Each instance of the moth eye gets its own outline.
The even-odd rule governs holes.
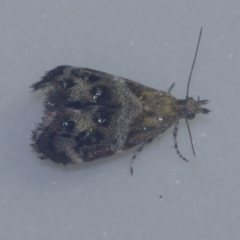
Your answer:
[[[187,112],[185,117],[190,120],[194,118],[195,116],[195,112]]]
[[[68,89],[72,88],[75,84],[73,80],[69,78],[64,78],[58,81],[58,82],[60,86],[64,89]]]
[[[84,131],[79,133],[77,137],[75,137],[75,141],[76,140],[78,144],[77,147],[82,147],[84,145],[88,145],[95,144],[102,140],[103,139],[103,135],[98,131],[97,130],[94,130],[90,131]]]
[[[109,109],[103,108],[99,110],[94,113],[93,118],[93,119],[97,126],[99,126],[108,127],[111,122],[112,116],[114,112]]]
[[[64,137],[70,137],[70,134],[73,132],[75,124],[73,121],[64,121],[61,123],[61,127],[59,133],[59,134]]]
[[[91,93],[93,97],[92,97],[95,102],[105,102],[110,99],[110,95],[109,90],[106,86],[97,85],[99,86],[95,86],[90,90],[90,94]]]

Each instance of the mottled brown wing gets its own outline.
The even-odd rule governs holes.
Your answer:
[[[78,68],[67,66],[60,66],[48,72],[42,80],[32,86],[34,90],[43,89],[47,89],[47,98],[45,104],[46,109],[43,121],[33,133],[33,146],[37,152],[41,153],[41,158],[49,158],[56,162],[65,164],[83,161],[91,161],[111,155],[118,151],[132,147],[154,136],[155,128],[150,124],[144,125],[147,118],[143,119],[142,126],[147,128],[139,128],[136,119],[141,119],[142,109],[142,104],[139,97],[133,91],[144,89],[144,86],[133,81],[117,77],[106,73],[84,68]],[[138,129],[134,128],[135,124]]]

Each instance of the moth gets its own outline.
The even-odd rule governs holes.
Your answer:
[[[174,131],[175,147],[179,156],[187,161],[181,154],[178,149],[176,140],[179,120],[183,118],[187,121],[194,118],[196,114],[201,113],[206,114],[211,111],[201,107],[209,102],[206,100],[194,99],[188,96],[189,86],[192,72],[195,62],[201,36],[202,29],[201,28],[197,47],[187,87],[187,95],[185,99],[176,99],[170,92],[173,86],[167,92],[154,89],[131,80],[113,75],[103,72],[85,68],[69,66],[59,66],[50,71],[38,82],[31,86],[34,91],[41,89],[46,91],[46,99],[44,105],[45,109],[42,123],[38,124],[32,135],[33,147],[35,151],[39,153],[41,159],[50,159],[55,162],[66,165],[81,162],[87,162],[103,158],[133,147],[139,145],[138,152],[142,149],[145,144],[150,142],[169,128],[174,125]],[[133,159],[137,156],[134,154]]]

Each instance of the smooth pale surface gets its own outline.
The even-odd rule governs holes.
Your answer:
[[[89,240],[156,239],[213,240],[238,239],[240,235],[240,145],[239,113],[240,91],[240,2],[232,0],[214,0],[210,1],[174,0],[151,1],[147,0],[123,0],[119,1],[101,0],[46,0],[41,1],[33,0],[1,0],[0,15],[0,44],[1,48],[0,65],[0,109],[1,113],[0,160],[0,239],[71,240]],[[188,165],[178,157],[173,146],[172,128],[168,130],[161,138],[145,148],[136,159],[133,176],[130,175],[129,166],[133,150],[93,163],[65,167],[46,161],[40,161],[29,145],[31,133],[43,115],[43,93],[30,93],[29,86],[40,79],[46,71],[63,64],[92,68],[131,79],[158,89],[167,90],[172,83],[177,82],[171,93],[179,98],[185,98],[187,82],[201,26],[203,31],[199,52],[192,79],[189,95],[195,98],[199,95],[203,99],[211,100],[207,107],[213,111],[208,116],[200,115],[190,122],[197,158],[193,157],[186,126],[183,120],[180,124],[178,136],[179,151],[189,160]]]

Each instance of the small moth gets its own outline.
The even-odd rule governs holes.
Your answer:
[[[139,144],[138,152],[142,149],[145,144],[150,142],[173,125],[175,126],[173,131],[176,151],[181,158],[187,161],[181,154],[178,149],[176,139],[179,119],[185,118],[187,123],[199,113],[207,114],[211,111],[201,106],[208,103],[208,100],[195,100],[188,95],[190,81],[198,50],[202,29],[201,29],[194,59],[188,83],[186,99],[177,99],[170,94],[173,84],[170,88],[168,92],[157,90],[143,85],[134,81],[102,72],[90,69],[70,66],[59,66],[50,71],[38,82],[31,86],[34,91],[41,89],[46,90],[45,112],[41,122],[33,132],[32,137],[34,150],[40,154],[39,158],[44,159],[48,158],[57,163],[65,164],[72,164],[78,162],[87,162],[110,156],[117,152],[129,149]],[[131,159],[135,159],[136,155]]]

